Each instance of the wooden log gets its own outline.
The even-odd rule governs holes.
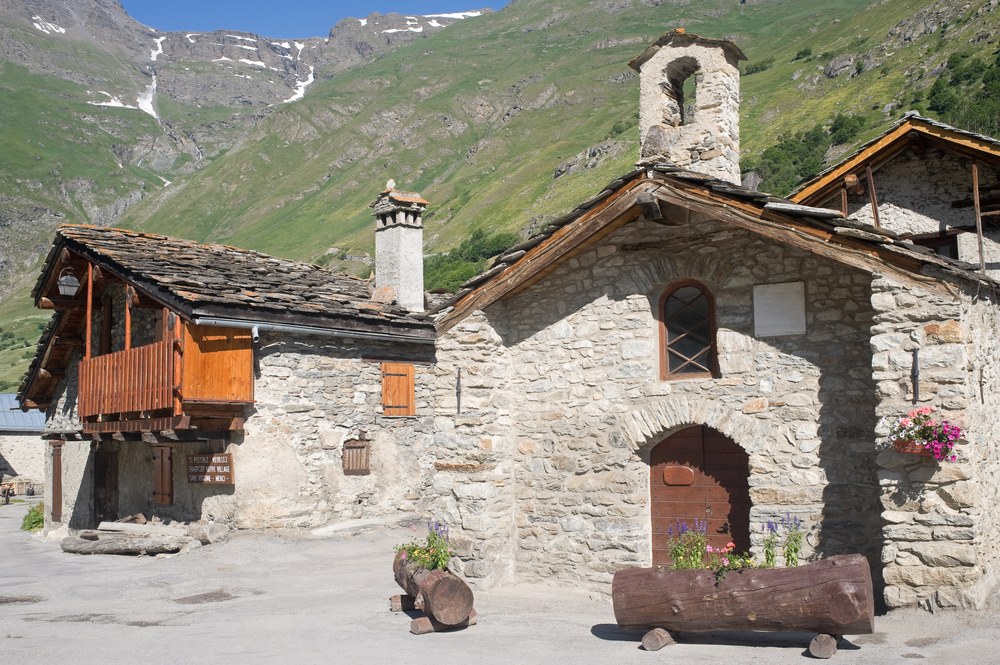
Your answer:
[[[415,609],[415,598],[407,594],[398,594],[390,597],[390,611],[395,612],[409,611]]]
[[[824,659],[831,658],[837,651],[837,640],[835,636],[827,634],[819,634],[809,643],[808,651],[813,658]]]
[[[654,628],[646,633],[643,637],[641,642],[643,647],[646,651],[657,651],[664,647],[675,643],[673,636],[663,628]]]
[[[419,617],[411,621],[410,628],[410,632],[415,635],[419,635],[434,632],[439,632],[458,629],[476,625],[477,621],[477,614],[473,608],[465,620],[456,625],[447,625],[435,620],[429,616]]]
[[[87,540],[82,538],[70,536],[61,540],[61,547],[64,552],[79,554],[148,555],[178,552],[187,545],[195,541],[186,537],[154,536],[147,536],[143,537],[124,534],[103,534],[96,540]]]
[[[404,559],[399,552],[393,562],[394,577],[398,585],[410,595],[415,597],[415,608],[427,613],[435,620],[445,625],[457,626],[467,619],[473,608],[473,593],[465,582],[450,572],[442,570],[428,570]]]
[[[719,580],[712,570],[674,570],[662,567],[625,569],[616,573],[613,579],[612,598],[616,620],[621,627],[628,629],[661,627],[669,631],[751,630],[798,631],[831,634],[871,634],[874,629],[874,602],[871,576],[867,560],[859,554],[835,556],[801,567],[732,571]]]

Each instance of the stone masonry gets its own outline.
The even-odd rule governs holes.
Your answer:
[[[959,461],[939,464],[925,458],[899,454],[888,448],[878,455],[885,538],[883,553],[887,602],[891,607],[906,606],[980,607],[996,583],[998,519],[989,508],[997,501],[996,481],[1000,468],[997,452],[998,387],[996,372],[998,353],[993,342],[1000,329],[994,293],[957,293],[955,298],[935,297],[916,287],[906,288],[879,278],[874,282],[872,302],[877,312],[872,330],[873,372],[880,401],[878,415],[894,419],[915,406],[933,405],[938,417],[957,423],[967,431],[957,450]],[[919,379],[918,399],[913,400],[913,351],[918,349]],[[880,424],[879,434],[884,436],[887,425]]]
[[[515,523],[518,579],[558,579],[605,591],[614,571],[625,565],[650,565],[648,452],[656,443],[685,426],[705,424],[728,436],[750,453],[753,540],[759,546],[761,524],[790,512],[800,517],[808,529],[805,556],[861,550],[877,564],[881,553],[881,528],[874,445],[875,407],[868,336],[872,318],[869,275],[705,221],[680,229],[636,222],[516,298],[487,308],[488,328],[476,322],[478,338],[503,340],[503,353],[485,356],[493,401],[517,408],[513,426],[491,427],[513,438],[514,497],[510,519]],[[659,376],[656,310],[661,292],[673,281],[691,278],[700,280],[716,297],[720,374],[719,378],[663,381]],[[756,284],[804,280],[806,284],[808,329],[805,335],[755,340],[752,333],[752,288]],[[439,348],[439,363],[448,362],[451,349],[468,330],[460,326],[445,335]],[[495,524],[488,535],[466,527],[464,535],[482,543],[497,541]],[[705,234],[714,237],[711,247],[701,242]]]
[[[666,44],[640,67],[640,115],[639,124],[642,160],[664,161],[709,175],[736,184],[740,183],[739,87],[740,80],[737,60],[731,51],[698,41],[689,44],[685,38],[682,45]],[[693,101],[684,98],[684,82],[692,78],[695,82],[696,97]]]

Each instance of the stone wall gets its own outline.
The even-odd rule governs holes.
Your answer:
[[[47,500],[45,506],[45,533],[51,537],[59,537],[68,535],[70,528],[75,530],[94,527],[94,512],[93,457],[91,441],[64,441],[62,445],[62,502],[61,519],[59,523],[52,522],[51,488],[52,468],[52,453],[50,444],[45,455],[45,473]]]
[[[565,264],[542,283],[485,311],[491,328],[479,332],[499,335],[510,359],[507,394],[516,413],[512,427],[517,539],[517,574],[520,579],[558,579],[606,591],[613,572],[624,565],[650,564],[648,452],[657,442],[687,425],[707,424],[733,439],[750,454],[753,537],[759,547],[761,524],[790,512],[802,518],[808,530],[805,556],[862,550],[877,562],[881,547],[873,442],[875,417],[868,332],[871,323],[870,276],[799,251],[785,248],[705,220],[678,229],[637,222]],[[673,281],[699,279],[716,297],[720,374],[719,378],[663,381],[659,377],[658,329],[654,314],[664,289]],[[753,335],[753,285],[805,280],[807,331],[804,335],[758,339]],[[439,349],[439,365],[447,361],[460,329],[446,333]],[[482,541],[488,536],[473,530],[466,535]]]
[[[7,481],[16,476],[18,480],[26,480],[41,484],[44,480],[44,459],[45,445],[38,434],[0,434],[0,478]]]
[[[936,418],[949,420],[967,429],[964,441],[957,447],[958,461],[937,463],[927,458],[896,453],[885,439],[878,460],[885,521],[883,559],[886,587],[885,598],[889,607],[922,606],[965,607],[980,606],[988,590],[983,582],[997,567],[997,519],[990,510],[996,489],[990,485],[1000,470],[996,453],[997,402],[995,341],[1000,323],[995,306],[986,300],[933,295],[919,288],[897,285],[884,278],[874,281],[872,301],[877,314],[872,329],[873,370],[878,396],[879,434],[884,437],[890,420],[904,415],[915,406],[934,406]],[[919,391],[915,397],[912,380],[915,349],[919,351]],[[984,377],[980,394],[979,376]]]
[[[955,493],[950,496],[953,506],[967,502],[974,507],[973,519],[979,568],[983,577],[969,591],[969,604],[982,608],[1000,584],[1000,511],[995,509],[1000,503],[1000,345],[996,344],[1000,336],[1000,298],[995,290],[982,288],[966,291],[963,312],[963,331],[967,332],[966,342],[969,359],[965,393],[968,401],[964,422],[968,444],[963,453],[969,458],[976,483],[971,489],[972,497],[963,497],[961,493]]]

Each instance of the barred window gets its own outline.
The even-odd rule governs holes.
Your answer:
[[[698,283],[684,282],[673,287],[665,293],[661,305],[661,377],[666,378],[687,378],[699,376],[712,376],[716,365],[714,302],[709,292]]]
[[[365,440],[349,440],[344,442],[343,451],[343,471],[344,475],[370,475],[370,442]]]

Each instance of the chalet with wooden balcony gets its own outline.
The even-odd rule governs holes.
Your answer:
[[[159,235],[87,226],[60,226],[33,293],[37,307],[54,311],[18,394],[23,407],[47,411],[46,437],[50,442],[49,476],[56,494],[49,522],[84,527],[126,512],[158,512],[178,518],[203,517],[202,502],[220,492],[232,494],[237,481],[230,472],[214,492],[205,490],[196,459],[213,453],[238,462],[250,478],[274,461],[265,455],[241,455],[268,437],[270,427],[285,428],[298,416],[284,412],[291,395],[301,390],[301,403],[312,397],[302,386],[303,379],[285,367],[271,369],[268,362],[286,363],[290,349],[338,357],[321,382],[324,391],[349,391],[354,374],[375,372],[367,381],[381,387],[382,401],[350,420],[334,395],[327,400],[331,425],[350,429],[338,446],[349,452],[351,473],[366,474],[375,415],[410,416],[415,412],[413,360],[427,364],[433,360],[433,323],[396,305],[391,284],[375,289],[371,283],[311,265],[221,245],[207,245]]]
[[[262,330],[309,331],[351,337],[424,341],[432,339],[432,326],[384,303],[372,302],[369,283],[306,264],[278,259],[251,251],[117,229],[82,226],[61,226],[32,295],[38,307],[55,311],[23,384],[23,404],[29,408],[50,409],[59,383],[70,373],[76,375],[77,415],[83,434],[240,431],[254,400],[253,342]]]

